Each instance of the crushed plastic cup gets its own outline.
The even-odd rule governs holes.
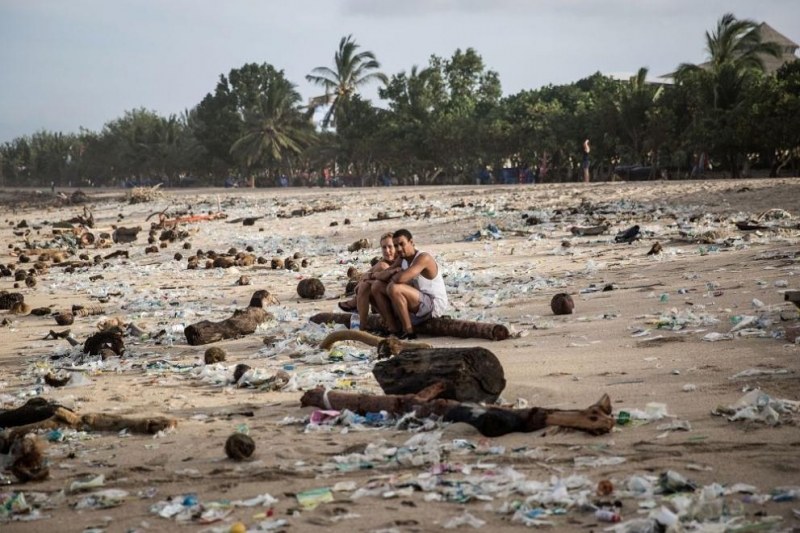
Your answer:
[[[645,407],[645,412],[649,420],[658,420],[665,417],[669,416],[667,412],[667,408],[666,404],[662,403],[654,402],[649,402]]]
[[[334,497],[330,488],[325,487],[321,488],[313,489],[299,493],[296,496],[298,503],[306,510],[312,510],[323,503],[329,503],[334,501]]]

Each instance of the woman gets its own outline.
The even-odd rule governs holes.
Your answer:
[[[357,304],[359,295],[365,290],[364,295],[370,294],[370,290],[371,284],[375,281],[372,277],[375,273],[384,271],[393,263],[396,257],[396,253],[393,241],[393,233],[390,232],[385,234],[381,237],[380,242],[382,256],[367,272],[362,274],[360,280],[355,289],[355,295],[348,300],[337,303],[339,307],[344,312],[352,313],[358,310]]]

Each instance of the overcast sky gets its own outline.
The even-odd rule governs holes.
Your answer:
[[[82,127],[97,131],[127,110],[142,107],[167,115],[191,108],[213,89],[220,75],[249,62],[267,62],[284,71],[305,99],[320,92],[303,77],[316,66],[331,66],[340,38],[351,33],[364,50],[373,50],[387,75],[426,65],[431,54],[450,57],[457,48],[474,48],[483,58],[487,67],[499,73],[505,95],[553,84],[570,83],[598,71],[605,73],[632,72],[645,65],[655,75],[667,73],[680,63],[704,61],[704,31],[712,29],[723,12],[733,12],[737,17],[765,21],[795,42],[800,42],[800,0],[246,0],[0,0],[0,143],[43,129],[75,133]],[[376,102],[378,93],[372,87],[363,94]]]

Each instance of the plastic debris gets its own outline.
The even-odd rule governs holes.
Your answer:
[[[465,510],[462,514],[451,518],[444,523],[442,527],[446,529],[457,529],[466,526],[478,529],[482,527],[487,523],[483,520],[477,518]]]
[[[329,503],[334,501],[334,497],[330,488],[325,487],[310,490],[299,493],[296,496],[298,503],[306,510],[311,510],[324,503]]]
[[[492,224],[488,224],[485,228],[478,231],[468,236],[464,240],[468,242],[490,239],[495,240],[503,238],[502,232],[496,225]]]
[[[764,423],[768,425],[778,425],[782,419],[787,419],[800,410],[800,401],[796,401],[781,399],[775,399],[758,389],[754,389],[743,396],[736,402],[726,407],[719,406],[711,413],[720,416],[727,416],[730,421],[746,420]]]

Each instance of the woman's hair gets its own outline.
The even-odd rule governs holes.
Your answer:
[[[380,237],[379,242],[382,241],[387,238],[393,238],[394,234],[391,232],[389,232],[384,234]]]

